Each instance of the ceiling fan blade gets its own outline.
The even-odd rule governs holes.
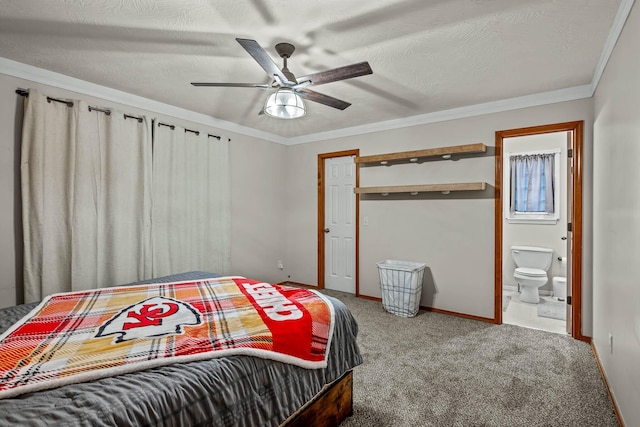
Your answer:
[[[199,87],[238,87],[259,88],[268,89],[272,87],[268,84],[246,83],[219,83],[197,82],[192,82],[191,85]]]
[[[297,78],[298,82],[302,83],[310,80],[312,85],[319,85],[361,76],[374,73],[367,61],[360,63],[349,65],[300,77]]]
[[[312,101],[338,109],[343,110],[350,106],[351,104],[345,101],[326,95],[313,91],[306,89],[304,90],[296,91],[299,95],[303,97],[307,100]]]
[[[278,76],[282,81],[290,84],[294,84],[298,82],[292,82],[284,75],[280,69],[267,53],[255,40],[236,38],[239,44],[254,58],[270,77]]]

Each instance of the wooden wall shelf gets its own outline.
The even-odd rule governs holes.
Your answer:
[[[482,191],[486,189],[486,182],[472,182],[470,183],[435,184],[417,185],[391,186],[367,187],[359,187],[354,189],[355,194],[379,194],[402,193],[440,192],[461,191]]]
[[[403,152],[390,153],[377,155],[361,156],[355,158],[355,163],[371,165],[387,165],[391,162],[395,163],[418,162],[423,158],[427,158],[447,156],[458,154],[465,154],[484,153],[487,149],[483,143],[472,144],[446,147],[443,147]],[[449,157],[445,157],[447,160]]]

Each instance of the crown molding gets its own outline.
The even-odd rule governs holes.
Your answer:
[[[617,42],[622,32],[631,10],[634,4],[635,0],[621,0],[619,7],[613,22],[608,36],[594,73],[591,84],[591,89],[592,95],[594,95],[601,77]]]
[[[0,57],[0,73],[51,86],[162,114],[221,129],[285,145],[295,145],[357,135],[464,118],[536,106],[591,97],[593,93],[591,84],[581,86],[469,106],[369,124],[345,128],[324,132],[288,138],[261,131],[153,100],[36,67]]]
[[[387,121],[324,132],[289,138],[284,142],[288,145],[293,145],[351,136],[451,120],[519,109],[592,97],[596,90],[600,79],[616,44],[623,30],[624,26],[634,4],[635,0],[621,0],[620,4],[592,78],[589,84],[563,89],[469,106]]]
[[[46,85],[94,97],[169,116],[232,132],[282,144],[287,142],[286,138],[266,132],[258,130],[175,106],[89,82],[40,68],[0,57],[0,73]]]
[[[284,145],[294,145],[421,125],[544,105],[593,97],[609,59],[622,32],[635,0],[621,0],[619,7],[590,83],[585,85],[468,106],[386,121],[289,138],[262,131],[157,101],[110,88],[0,57],[0,73],[27,80],[79,93],[186,120],[208,126]]]
[[[293,145],[351,136],[433,123],[465,118],[537,106],[588,98],[592,97],[591,84],[579,86],[541,93],[512,98],[469,106],[440,111],[404,118],[357,126],[291,138],[285,143]]]

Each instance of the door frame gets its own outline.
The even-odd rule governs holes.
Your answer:
[[[325,160],[331,158],[351,156],[359,157],[359,149],[348,150],[318,154],[318,191],[317,232],[318,250],[317,283],[319,289],[324,289],[325,285],[325,235],[324,231],[325,225]],[[359,206],[360,198],[358,194],[354,194],[355,200],[355,295],[359,297]],[[355,163],[355,185],[359,188],[359,163]]]
[[[506,130],[496,131],[495,136],[496,157],[495,170],[495,238],[494,242],[495,250],[495,282],[494,323],[502,324],[502,268],[503,256],[502,252],[503,202],[502,196],[503,158],[503,138],[543,134],[557,132],[573,131],[573,172],[571,186],[573,190],[573,197],[572,210],[569,214],[567,222],[572,224],[572,234],[573,242],[571,246],[571,289],[572,293],[571,328],[571,336],[576,339],[589,342],[590,338],[582,334],[582,272],[583,222],[582,196],[583,184],[583,155],[584,121],[574,121],[561,123]]]

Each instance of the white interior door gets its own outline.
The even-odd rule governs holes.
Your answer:
[[[355,198],[354,189],[356,182],[354,156],[343,156],[345,157],[326,158],[325,163],[325,222],[324,226],[325,236],[325,288],[351,293],[355,293]]]

